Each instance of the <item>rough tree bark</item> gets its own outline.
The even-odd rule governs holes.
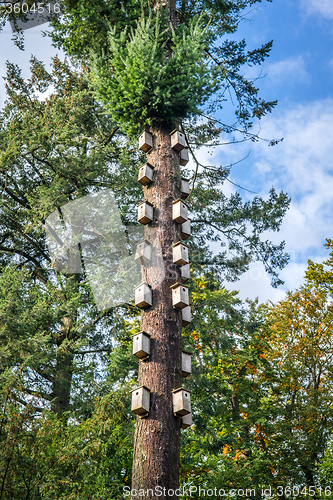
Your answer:
[[[72,341],[75,338],[73,318],[77,317],[77,311],[71,311],[72,316],[66,316],[62,318],[62,324],[60,328],[59,333],[56,337],[57,348],[56,363],[52,384],[52,397],[51,408],[61,419],[65,411],[66,412],[70,410],[70,401],[74,361],[74,355],[68,347],[66,340]],[[77,287],[80,280],[80,276],[79,272],[81,265],[79,251],[69,251],[69,270],[74,271],[68,274],[67,281],[67,292],[70,294],[77,291]]]
[[[180,171],[178,154],[171,149],[170,129],[151,130],[153,134],[153,149],[147,156],[147,160],[155,167],[153,184],[143,188],[145,199],[154,205],[154,221],[145,227],[145,239],[155,245],[158,239],[161,248],[163,267],[159,266],[156,262],[144,270],[146,281],[153,287],[153,306],[141,312],[141,330],[151,334],[151,351],[149,359],[139,362],[139,386],[144,385],[151,390],[150,412],[147,418],[137,418],[133,463],[132,490],[151,490],[145,498],[156,498],[155,486],[176,490],[179,485],[180,439],[181,419],[173,414],[172,391],[180,387],[182,379],[181,370],[181,312],[173,308],[171,286],[179,280],[179,269],[172,261],[172,244],[180,240],[180,225],[172,220],[172,202],[180,197]],[[157,498],[178,498],[167,494]]]

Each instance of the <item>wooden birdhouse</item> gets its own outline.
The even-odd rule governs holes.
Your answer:
[[[147,224],[153,220],[153,205],[147,201],[140,203],[138,206],[138,222],[142,223],[143,224]]]
[[[150,286],[146,283],[141,284],[135,288],[135,305],[139,307],[140,308],[144,309],[152,305],[152,291]]]
[[[181,428],[184,429],[185,429],[193,425],[192,417],[192,413],[190,413],[182,417],[182,423]]]
[[[180,388],[173,391],[173,410],[175,415],[182,417],[187,414],[191,413],[191,411],[190,392],[181,388]]]
[[[185,147],[185,148],[180,151],[180,164],[181,166],[185,166],[189,161],[189,155],[188,148]]]
[[[133,355],[134,355],[141,359],[148,357],[150,353],[150,335],[145,332],[141,332],[133,336]]]
[[[181,197],[182,199],[186,199],[189,196],[190,190],[189,180],[184,178],[181,178]]]
[[[191,373],[191,358],[192,354],[188,352],[184,351],[182,353],[181,365],[182,373],[182,377],[188,377]]]
[[[184,223],[187,219],[188,218],[187,211],[187,205],[180,199],[177,200],[172,203],[173,213],[172,217],[174,221],[180,224]]]
[[[172,245],[173,263],[177,264],[178,266],[182,266],[188,263],[189,262],[188,251],[188,246],[183,243],[179,241],[179,242],[176,243]]]
[[[185,134],[177,130],[175,130],[171,135],[171,148],[179,152],[185,148],[186,147]]]
[[[182,327],[185,327],[190,324],[191,320],[191,308],[192,307],[188,306],[184,308],[183,308],[181,312],[182,314]]]
[[[173,307],[180,310],[189,305],[188,289],[186,285],[182,285],[182,284],[177,283],[171,286],[172,290],[172,299]]]
[[[139,168],[138,181],[143,185],[147,185],[153,181],[154,169],[154,168],[151,164],[147,163],[146,163]]]
[[[143,131],[139,137],[139,149],[145,152],[149,152],[152,148],[153,146],[153,137],[151,133],[145,130],[146,131]]]
[[[132,391],[132,403],[131,410],[142,418],[148,415],[150,407],[150,391],[146,386],[142,386]]]
[[[152,254],[152,247],[151,245],[148,241],[144,240],[138,244],[136,248],[135,259],[135,261],[139,262],[143,265],[145,265],[151,260]]]
[[[189,220],[188,220],[183,223],[182,222],[181,229],[181,239],[185,240],[191,236],[191,225]]]
[[[184,283],[190,279],[190,264],[186,264],[186,265],[180,267],[180,279],[181,283]]]

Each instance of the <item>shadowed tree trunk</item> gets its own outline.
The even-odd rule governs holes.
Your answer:
[[[66,351],[66,349],[62,350],[60,345],[57,352],[55,372],[53,382],[52,395],[54,399],[51,406],[53,412],[57,413],[60,418],[64,412],[69,411],[70,407],[70,396],[72,380],[74,355]]]
[[[70,400],[72,381],[74,357],[73,353],[69,348],[66,341],[72,341],[75,335],[74,323],[73,319],[77,317],[77,311],[71,311],[71,316],[66,316],[62,318],[62,324],[60,328],[59,334],[56,339],[57,345],[57,349],[56,362],[52,384],[52,398],[51,409],[61,418],[63,413],[70,410]],[[76,292],[81,275],[77,272],[68,274],[67,285],[67,292]],[[75,252],[70,252],[69,261],[69,270],[78,261],[79,255]],[[79,267],[74,269],[79,272]]]

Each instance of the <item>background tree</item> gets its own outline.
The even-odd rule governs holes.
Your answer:
[[[305,276],[310,285],[317,286],[324,288],[332,297],[333,273],[333,242],[331,239],[327,239],[325,244],[325,248],[330,250],[328,259],[321,263],[316,263],[310,260],[308,262],[308,267]]]
[[[0,213],[1,248],[0,267],[0,341],[1,431],[0,498],[44,498],[46,494],[58,498],[88,498],[92,490],[115,494],[128,483],[129,471],[126,462],[128,454],[119,444],[119,431],[125,448],[127,443],[125,436],[133,422],[127,408],[116,402],[128,392],[128,387],[112,397],[112,385],[106,390],[111,394],[106,401],[101,399],[105,394],[103,371],[112,352],[119,358],[122,350],[128,349],[130,336],[126,320],[129,310],[125,304],[121,315],[120,310],[98,311],[84,273],[74,276],[58,273],[51,266],[51,256],[46,242],[45,221],[48,215],[69,201],[112,185],[117,197],[124,199],[121,190],[126,189],[127,197],[123,205],[124,220],[128,206],[132,217],[131,194],[137,189],[123,186],[119,180],[136,173],[127,167],[130,154],[114,141],[117,130],[91,94],[83,76],[55,57],[51,73],[34,57],[31,62],[31,79],[24,81],[17,66],[8,63],[7,101],[1,115],[1,143],[0,160],[2,194]],[[136,365],[130,356],[128,365],[135,373]],[[86,426],[78,426],[86,420]],[[97,466],[93,474],[93,462]]]
[[[332,271],[333,261],[333,243],[331,239],[326,239],[325,248],[330,250],[328,259],[321,263],[316,263],[310,260],[309,259],[306,275],[307,280],[313,287],[319,287],[324,289],[331,304],[332,296],[333,275]],[[318,474],[320,479],[325,486],[327,485],[332,489],[332,469],[333,471],[332,462],[332,433],[331,431],[329,437],[327,438],[328,444],[324,455],[320,461],[318,467]]]
[[[26,377],[25,389],[29,394],[37,392],[52,405],[52,410],[60,415],[76,406],[75,399],[83,411],[83,392],[93,394],[97,360],[112,350],[112,337],[103,325],[110,323],[120,327],[126,315],[121,317],[113,310],[97,311],[84,271],[81,275],[59,274],[51,266],[51,257],[47,246],[44,223],[48,215],[67,202],[112,184],[117,195],[121,197],[122,186],[118,179],[123,168],[126,177],[128,170],[125,166],[128,153],[117,146],[114,137],[116,130],[89,92],[83,76],[70,70],[69,66],[55,58],[52,73],[47,73],[41,64],[33,58],[31,79],[24,82],[17,67],[9,64],[7,86],[8,102],[1,116],[1,152],[0,159],[2,194],[0,216],[1,240],[1,328],[1,368],[3,372],[23,365]],[[124,213],[136,199],[128,188],[126,201],[123,205]],[[41,101],[38,93],[46,91],[54,86],[52,94]],[[117,161],[117,173],[112,167]],[[133,194],[137,187],[133,184]]]
[[[46,411],[37,419],[34,406],[39,402],[38,394],[24,407],[18,403],[18,397],[25,398],[25,392],[20,390],[17,378],[13,377],[7,387],[3,387],[0,396],[1,411],[0,430],[1,455],[0,460],[0,500],[7,500],[18,498],[34,500],[46,498],[53,499],[123,498],[121,489],[129,484],[132,461],[133,431],[133,423],[127,396],[128,387],[116,392],[109,391],[107,396],[96,398],[91,416],[82,421],[74,420],[68,423],[58,419],[54,413]]]
[[[182,484],[187,487],[191,485],[204,488],[231,489],[256,490],[256,495],[252,490],[251,497],[261,498],[261,486],[269,484],[272,477],[270,459],[267,452],[267,439],[263,424],[266,420],[269,409],[267,402],[271,388],[270,375],[271,367],[267,358],[268,342],[264,327],[265,321],[263,307],[253,303],[244,308],[234,292],[230,292],[224,289],[210,276],[201,276],[194,280],[195,289],[192,294],[195,312],[192,326],[185,329],[183,340],[186,348],[193,351],[193,374],[189,381],[189,385],[193,399],[195,428],[188,430],[183,439],[181,470]],[[201,498],[197,491],[193,498]]]
[[[273,396],[271,402],[275,415],[273,426],[274,432],[270,439],[270,452],[275,463],[275,475],[282,483],[287,477],[292,485],[302,484],[309,486],[317,484],[317,474],[316,467],[326,448],[333,424],[331,403],[332,385],[333,325],[332,306],[327,293],[322,287],[312,287],[307,283],[303,287],[287,296],[286,300],[282,301],[270,310],[268,318],[269,329],[272,335],[270,341],[270,357],[274,370]],[[279,450],[277,457],[273,450]]]
[[[207,489],[213,487],[231,489],[256,490],[256,498],[261,498],[261,489],[271,487],[273,498],[283,498],[284,494],[278,487],[289,487],[292,495],[302,494],[307,499],[321,493],[309,493],[309,487],[331,482],[331,452],[330,447],[323,460],[332,432],[332,410],[331,405],[332,381],[332,307],[327,290],[322,287],[314,287],[307,283],[297,291],[288,293],[286,298],[275,305],[259,305],[251,302],[247,308],[243,308],[233,293],[226,291],[209,277],[201,276],[193,280],[192,300],[195,312],[192,324],[183,333],[184,346],[193,352],[193,373],[187,384],[192,393],[195,427],[184,433],[181,460],[181,477],[183,486],[200,486]],[[321,462],[321,480],[318,471],[318,466]],[[200,498],[197,492],[193,497]]]

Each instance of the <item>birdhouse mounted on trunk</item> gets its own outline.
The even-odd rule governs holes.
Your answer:
[[[150,352],[150,335],[145,332],[141,332],[133,336],[133,355],[134,355],[141,359],[146,358],[149,356]]]
[[[139,168],[138,181],[143,185],[147,185],[153,181],[154,169],[154,168],[151,164],[147,163],[146,163]]]
[[[138,244],[136,248],[135,259],[135,261],[139,262],[143,265],[144,265],[148,264],[151,259],[152,255],[152,247],[151,245],[148,241],[144,240]]]
[[[180,279],[181,283],[184,283],[190,279],[190,264],[186,264],[186,265],[180,267]]]
[[[140,417],[142,418],[148,415],[150,407],[150,391],[146,386],[142,386],[132,391],[132,403],[131,410]]]
[[[179,241],[172,246],[173,262],[177,264],[178,266],[182,266],[188,263],[189,262],[188,251],[188,246],[183,243]]]
[[[181,312],[182,314],[182,327],[185,327],[190,324],[191,320],[191,308],[192,307],[188,306],[184,308],[183,308]]]
[[[153,205],[147,201],[140,203],[138,206],[138,222],[142,223],[143,224],[147,224],[153,220]]]
[[[189,161],[189,155],[188,148],[185,147],[185,148],[180,151],[180,164],[181,166],[185,166]]]
[[[186,147],[185,134],[177,130],[175,130],[175,131],[171,133],[171,148],[179,152],[185,148]]]
[[[180,310],[184,308],[189,305],[188,289],[186,285],[182,285],[182,284],[177,283],[171,286],[172,290],[172,301],[173,307]]]
[[[172,202],[173,213],[172,217],[174,221],[180,224],[184,223],[187,219],[188,218],[187,211],[187,206],[181,199],[175,200],[177,201]]]
[[[191,358],[192,354],[188,352],[184,351],[182,353],[181,367],[182,371],[182,377],[186,378],[187,377],[191,374]]]
[[[184,240],[185,240],[191,236],[191,225],[189,220],[188,220],[183,223],[182,222],[181,229],[181,239]]]
[[[190,413],[182,417],[182,423],[181,428],[184,429],[185,429],[193,425],[192,417],[192,413]]]
[[[182,417],[190,413],[191,413],[191,411],[190,392],[181,388],[180,388],[173,391],[173,410],[175,415]]]
[[[152,291],[150,286],[147,283],[143,283],[141,284],[135,288],[135,305],[142,309],[144,309],[151,306],[152,304]]]
[[[181,178],[181,197],[182,199],[186,199],[189,196],[190,190],[189,180],[184,178]]]
[[[153,146],[153,137],[151,133],[145,130],[146,131],[143,131],[139,137],[139,149],[145,152],[149,152],[152,148]]]

